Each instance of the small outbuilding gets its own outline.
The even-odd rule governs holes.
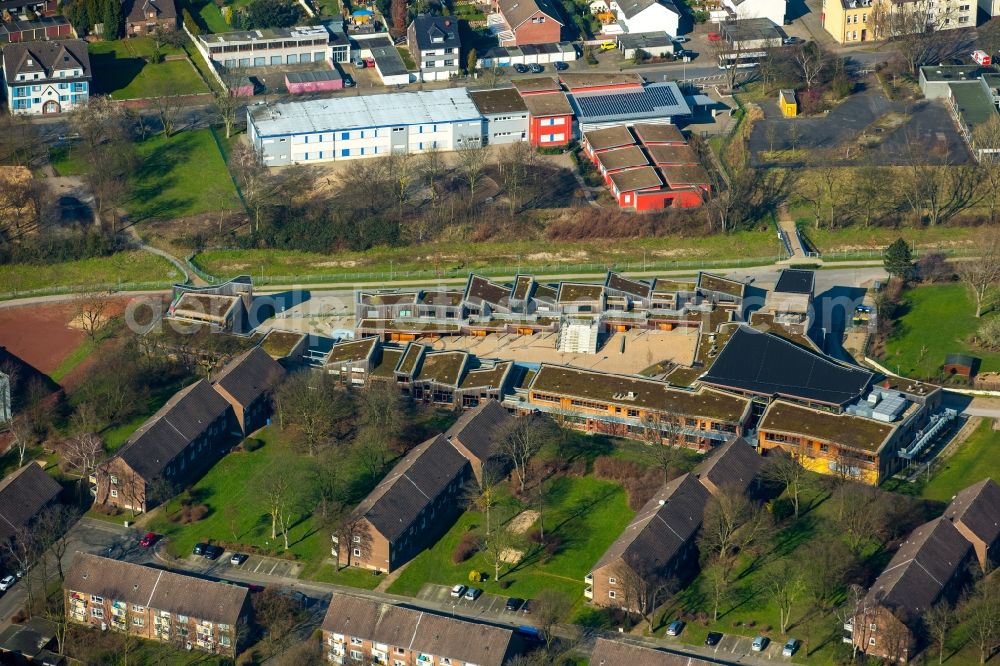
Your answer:
[[[968,354],[956,353],[946,355],[942,370],[947,375],[957,375],[967,377],[972,377],[978,369],[980,360]]]
[[[779,92],[779,104],[781,112],[784,117],[795,117],[798,113],[797,101],[796,100],[795,91],[790,89],[781,89]]]
[[[285,73],[285,84],[289,93],[296,94],[339,90],[343,88],[343,79],[337,70],[329,70],[291,72]]]

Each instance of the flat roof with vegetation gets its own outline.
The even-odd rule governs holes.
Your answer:
[[[326,360],[327,364],[367,359],[378,338],[373,336],[361,339],[356,341],[344,342],[333,345]]]
[[[670,388],[666,383],[642,378],[602,373],[561,366],[543,365],[534,377],[530,387],[532,391],[585,399],[626,407],[635,407],[690,416],[697,416],[729,422],[738,422],[745,411],[749,401],[741,397],[705,389],[695,392]],[[634,398],[624,397],[633,392]]]
[[[283,358],[289,356],[305,335],[304,333],[276,330],[271,330],[264,339],[260,347],[271,356],[275,358]]]
[[[893,429],[892,425],[861,417],[833,413],[800,406],[783,400],[772,402],[763,417],[758,430],[804,436],[823,441],[834,443],[854,449],[876,453]]]
[[[249,336],[243,336],[222,332],[218,328],[206,323],[196,323],[164,317],[158,325],[153,327],[145,336],[153,344],[175,349],[187,349],[223,355],[241,353],[258,345],[263,338],[263,334],[255,333]]]
[[[403,355],[403,350],[389,349],[383,348],[382,353],[382,358],[378,365],[369,373],[373,376],[390,378],[394,376],[395,369],[398,364],[400,359]]]
[[[403,374],[409,375],[415,370],[418,360],[426,349],[426,346],[416,343],[411,343],[406,349],[398,367],[398,371]]]
[[[745,292],[746,286],[744,282],[734,280],[721,276],[709,273],[701,272],[699,275],[698,286],[704,289],[721,293],[736,297],[742,298]]]
[[[600,299],[604,292],[604,285],[577,283],[568,283],[564,282],[560,286],[558,294],[558,303],[569,303],[581,301],[596,301]]]
[[[435,352],[426,354],[417,378],[421,381],[430,381],[450,386],[457,386],[469,357],[468,353],[459,351],[448,351],[446,352]]]
[[[495,363],[494,367],[484,367],[474,370],[469,371],[461,381],[460,388],[464,389],[473,388],[499,388],[505,376],[511,368],[513,363],[509,361]]]
[[[455,332],[459,330],[458,324],[441,323],[386,319],[362,319],[357,328],[368,331],[383,331],[411,333]]]

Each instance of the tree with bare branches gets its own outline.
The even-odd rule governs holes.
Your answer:
[[[791,59],[801,77],[807,90],[812,90],[821,80],[822,74],[829,64],[827,55],[816,41],[811,41],[795,49]]]
[[[643,450],[644,457],[663,472],[663,483],[669,482],[671,471],[676,469],[684,455],[681,445],[682,432],[680,416],[672,413],[654,412],[647,415],[643,420],[642,441],[647,447]]]
[[[807,485],[810,478],[808,473],[795,457],[782,449],[776,448],[768,451],[768,455],[762,470],[762,478],[780,485],[785,488],[793,503],[794,517],[797,521],[800,514],[800,501],[802,492]]]
[[[989,290],[1000,281],[1000,237],[995,233],[985,234],[984,242],[979,245],[978,252],[979,256],[965,261],[956,262],[955,267],[957,276],[971,290],[976,306],[975,313],[976,319],[981,317],[987,304],[987,295]]]
[[[476,188],[483,176],[488,165],[489,155],[489,146],[470,143],[458,150],[458,171],[463,179],[469,186],[470,202],[474,202]]]
[[[923,623],[925,629],[938,648],[938,665],[942,664],[946,641],[950,631],[955,622],[955,612],[946,599],[942,599],[923,614]]]
[[[701,551],[709,560],[716,559],[727,576],[731,573],[740,554],[748,552],[765,534],[769,526],[768,515],[761,507],[750,500],[737,488],[725,486],[719,494],[713,495],[705,509],[699,541]]]
[[[360,516],[352,514],[345,517],[337,527],[334,533],[338,547],[338,562],[342,568],[351,566],[354,558],[368,559],[371,555],[373,540],[368,522]],[[342,549],[346,550],[347,558],[345,563],[339,562],[339,553]]]
[[[551,422],[539,415],[531,414],[514,419],[504,430],[500,435],[497,447],[500,455],[509,459],[514,468],[514,472],[519,484],[520,492],[524,493],[528,475],[528,465],[531,459],[541,448],[551,432]]]
[[[971,629],[971,641],[979,648],[980,658],[979,664],[985,664],[994,654],[1000,644],[1000,579],[994,577],[984,579],[980,582],[975,591],[966,601],[961,608],[961,615],[964,621]]]
[[[110,316],[111,303],[107,292],[83,292],[74,297],[74,309],[75,315],[74,319],[87,336],[93,342],[108,323]]]

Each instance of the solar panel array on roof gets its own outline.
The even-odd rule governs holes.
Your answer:
[[[584,115],[589,117],[596,116],[600,117],[618,115],[627,115],[651,113],[660,107],[677,105],[677,99],[672,89],[665,87],[649,87],[635,92],[624,92],[602,95],[577,95],[575,99]]]

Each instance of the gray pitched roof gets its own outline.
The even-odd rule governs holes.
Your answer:
[[[212,581],[132,563],[78,552],[64,582],[64,589],[185,615],[201,620],[232,625],[236,624],[249,593],[249,589],[236,585]]]
[[[229,362],[213,382],[224,389],[245,407],[251,404],[262,395],[272,390],[284,376],[284,370],[280,364],[258,346]]]
[[[681,14],[672,0],[623,0],[618,3],[620,8],[628,20],[637,15],[651,6],[659,4],[676,14]]]
[[[594,571],[621,559],[640,575],[649,575],[666,565],[691,538],[701,525],[705,508],[710,496],[709,491],[691,474],[685,474],[664,485],[641,509],[619,537],[608,549],[595,566]]]
[[[763,464],[763,460],[753,447],[742,437],[734,437],[717,449],[695,469],[697,478],[706,479],[717,487],[734,487],[745,493],[756,478]]]
[[[444,491],[450,483],[460,476],[469,463],[443,435],[438,435],[413,448],[359,505],[353,515],[366,518],[379,533],[389,540],[393,540],[407,530],[422,510]]]
[[[954,523],[961,522],[974,534],[987,544],[993,544],[1000,536],[1000,486],[990,477],[960,491],[955,496],[943,515]]]
[[[45,506],[54,501],[61,491],[61,486],[35,462],[31,462],[7,476],[0,483],[0,543],[6,542],[9,538],[13,537],[18,529],[28,524]]]
[[[86,42],[78,39],[9,43],[3,49],[4,74],[7,82],[14,82],[17,73],[39,73],[43,76],[35,82],[49,80],[55,68],[78,68],[82,70],[82,76],[69,78],[57,79],[64,81],[89,79],[91,75],[90,62]]]
[[[599,637],[596,642],[589,661],[590,666],[706,666],[719,663],[714,661],[691,656],[667,652],[647,647],[635,645],[620,641]]]
[[[456,438],[467,448],[481,460],[486,460],[494,454],[497,441],[503,435],[504,431],[515,418],[498,401],[490,399],[475,409],[464,412],[445,434],[448,439]]]
[[[901,610],[910,619],[917,619],[938,600],[944,588],[958,572],[971,550],[971,545],[946,518],[941,517],[917,527],[902,545],[869,590],[867,598],[869,603],[876,603],[894,610]]]
[[[423,50],[431,50],[441,48],[455,48],[460,47],[460,41],[457,21],[454,17],[419,15],[412,22],[418,49]]]
[[[321,629],[325,631],[359,638],[480,666],[501,666],[517,644],[511,629],[454,618],[380,602],[360,597],[334,592]]]
[[[118,455],[126,463],[141,477],[147,480],[155,478],[174,457],[204,432],[207,427],[231,408],[229,404],[205,379],[201,379],[175,395],[131,436]]]

